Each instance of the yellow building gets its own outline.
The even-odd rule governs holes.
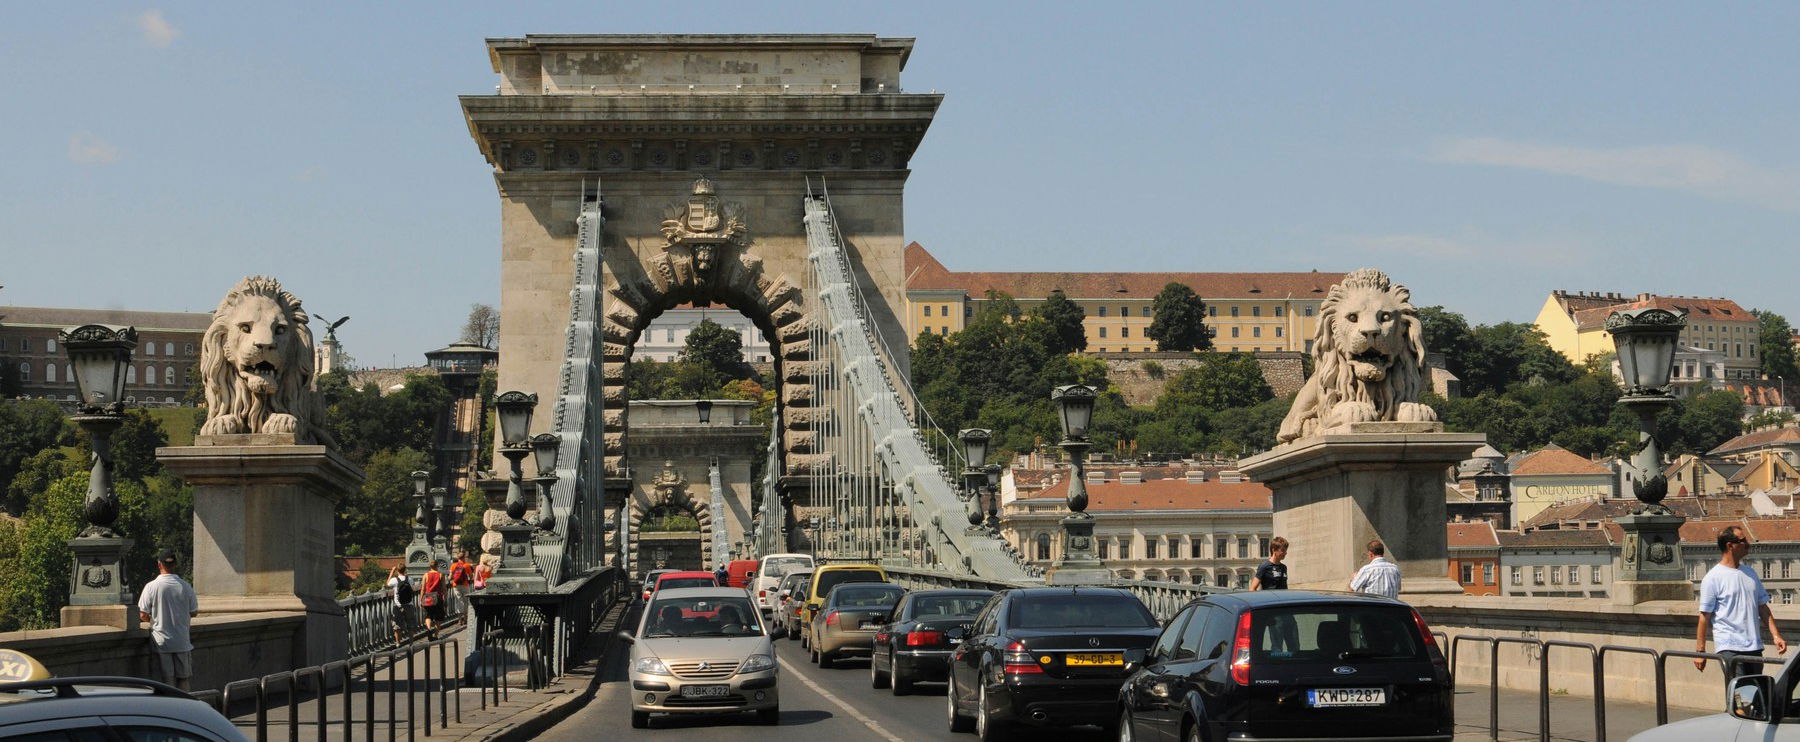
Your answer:
[[[1575,454],[1553,443],[1543,448],[1516,456],[1507,463],[1513,507],[1513,523],[1524,524],[1545,509],[1562,502],[1581,499],[1604,499],[1616,496],[1617,474],[1605,465]]]
[[[917,242],[908,245],[905,256],[908,335],[930,332],[945,335],[960,331],[991,291],[1007,294],[1027,311],[1058,290],[1085,310],[1088,353],[1155,352],[1157,344],[1145,334],[1152,322],[1154,297],[1171,281],[1188,285],[1205,301],[1215,351],[1310,351],[1320,305],[1330,287],[1344,278],[1342,273],[1129,273],[1003,272],[951,272]]]
[[[1644,294],[1628,297],[1614,293],[1556,291],[1547,297],[1535,321],[1536,327],[1545,334],[1551,347],[1579,365],[1592,355],[1615,352],[1612,337],[1603,329],[1606,317],[1616,311],[1649,308],[1657,308],[1687,313],[1687,325],[1677,341],[1682,346],[1723,352],[1726,378],[1756,379],[1760,374],[1757,318],[1732,300],[1719,298],[1669,297]]]

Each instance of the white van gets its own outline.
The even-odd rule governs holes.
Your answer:
[[[782,578],[788,573],[799,570],[811,570],[814,566],[814,561],[811,555],[794,553],[768,554],[761,558],[751,589],[755,602],[763,613],[769,613],[778,602],[777,592]]]

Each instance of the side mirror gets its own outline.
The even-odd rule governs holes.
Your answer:
[[[1752,721],[1766,722],[1770,720],[1769,700],[1773,694],[1773,678],[1766,675],[1737,677],[1733,680],[1729,696],[1731,716]]]
[[[617,638],[627,644],[635,644],[635,638],[630,631],[621,630],[616,633]]]
[[[1145,660],[1147,656],[1146,650],[1141,648],[1127,649],[1124,653],[1124,660],[1129,665],[1141,665]]]
[[[754,570],[746,571],[745,578],[746,580],[751,579],[756,577],[756,573]]]

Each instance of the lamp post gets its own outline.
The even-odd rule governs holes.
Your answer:
[[[552,433],[544,433],[533,437],[531,441],[537,473],[535,481],[537,489],[537,514],[536,525],[541,531],[554,532],[557,522],[553,507],[552,486],[557,480],[556,471],[561,443],[561,437]]]
[[[509,391],[499,395],[495,402],[502,441],[500,452],[509,462],[509,479],[504,509],[510,521],[496,528],[502,537],[501,553],[488,589],[506,592],[544,591],[548,589],[547,579],[537,565],[533,537],[537,526],[524,520],[527,505],[523,489],[522,460],[532,453],[529,433],[531,417],[538,400],[537,394]]]
[[[123,537],[112,528],[118,514],[119,502],[111,480],[112,459],[111,436],[124,423],[123,404],[126,371],[137,342],[136,328],[84,325],[62,331],[58,337],[66,350],[79,392],[78,414],[71,418],[89,435],[91,448],[90,477],[83,512],[86,524],[77,537],[67,542],[74,554],[69,606],[130,606],[132,596],[122,564],[134,541]],[[135,615],[127,608],[126,625],[135,625]]]
[[[436,526],[436,532],[433,542],[434,547],[439,555],[445,558],[447,564],[455,555],[451,540],[452,520],[453,515],[447,489],[443,487],[435,487],[428,490],[428,497],[432,504]]]
[[[1094,518],[1085,511],[1088,504],[1083,463],[1084,452],[1092,445],[1088,435],[1098,392],[1093,387],[1077,384],[1055,388],[1052,392],[1052,400],[1058,404],[1064,439],[1057,444],[1068,454],[1071,464],[1071,474],[1067,504],[1072,514],[1061,521],[1064,536],[1062,554],[1053,564],[1050,581],[1055,584],[1077,584],[1101,582],[1111,579],[1111,574],[1094,554]]]
[[[986,527],[991,532],[998,532],[999,524],[997,511],[998,507],[999,482],[1002,468],[997,464],[989,464],[983,467],[986,484],[984,491],[987,514]]]
[[[1662,504],[1668,489],[1655,436],[1657,415],[1675,403],[1669,388],[1672,362],[1680,333],[1687,322],[1685,315],[1654,307],[1613,312],[1603,326],[1613,337],[1626,392],[1618,402],[1635,413],[1639,422],[1639,445],[1630,465],[1634,472],[1634,494],[1640,503],[1631,514],[1616,518],[1624,534],[1618,585],[1613,592],[1614,602],[1630,604],[1657,599],[1691,599],[1691,588],[1684,573],[1678,533],[1684,518]]]
[[[966,467],[962,473],[963,483],[963,496],[970,533],[985,532],[982,527],[984,516],[980,500],[980,492],[986,478],[981,468],[985,461],[989,444],[991,440],[991,431],[986,429],[973,428],[960,430],[957,437],[963,443],[966,460]]]
[[[429,472],[420,470],[411,472],[410,477],[413,487],[411,496],[415,504],[415,511],[412,542],[408,545],[406,563],[410,571],[427,567],[436,554],[434,539],[437,518],[428,495]]]

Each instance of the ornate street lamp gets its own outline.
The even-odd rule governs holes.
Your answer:
[[[1058,444],[1067,454],[1071,463],[1068,503],[1071,515],[1061,521],[1064,533],[1062,556],[1054,563],[1051,581],[1057,584],[1074,584],[1110,581],[1111,575],[1094,553],[1094,518],[1086,512],[1089,499],[1085,488],[1084,453],[1092,445],[1088,434],[1098,393],[1093,387],[1077,384],[1059,387],[1052,391],[1052,400],[1058,404],[1064,436]]]
[[[985,480],[985,475],[980,468],[985,461],[989,444],[991,440],[991,431],[987,429],[973,428],[960,430],[957,435],[964,447],[967,466],[962,473],[963,481],[963,498],[966,504],[966,513],[970,532],[979,531],[984,519],[980,499],[980,491]]]
[[[503,542],[499,561],[488,588],[511,592],[541,591],[548,588],[547,580],[536,563],[533,535],[537,526],[524,520],[527,505],[523,489],[522,460],[532,453],[529,433],[531,417],[538,400],[538,395],[515,391],[499,394],[495,402],[502,440],[500,452],[509,462],[509,477],[505,508],[509,522],[494,529],[501,533]]]
[[[419,569],[427,566],[435,556],[434,535],[437,520],[428,496],[429,472],[420,470],[411,472],[410,478],[413,488],[411,496],[415,504],[415,510],[412,540],[407,549],[406,563],[410,569]]]
[[[1614,590],[1614,601],[1627,604],[1660,599],[1691,599],[1691,586],[1684,573],[1679,531],[1684,518],[1662,504],[1668,489],[1656,440],[1656,416],[1675,403],[1669,387],[1673,356],[1687,316],[1654,307],[1612,312],[1603,325],[1613,337],[1626,392],[1618,402],[1634,412],[1639,422],[1639,446],[1631,462],[1636,474],[1634,493],[1640,504],[1633,513],[1615,518],[1624,535],[1620,553],[1619,577]]]
[[[79,392],[78,413],[73,419],[89,436],[91,448],[90,478],[84,504],[85,527],[68,544],[74,553],[70,605],[131,605],[131,590],[126,583],[122,560],[134,541],[121,537],[112,527],[118,515],[119,501],[111,480],[112,457],[111,436],[124,423],[123,404],[126,371],[137,343],[136,328],[84,325],[62,331],[58,336],[67,353]]]
[[[986,498],[987,516],[986,527],[993,532],[997,532],[999,527],[997,510],[999,498],[999,491],[998,487],[1001,475],[1001,467],[997,464],[989,464],[983,467],[986,483],[984,493]]]
[[[447,489],[443,487],[436,487],[428,489],[428,498],[432,505],[434,519],[436,524],[435,531],[434,544],[439,554],[445,557],[447,561],[454,556],[451,539],[452,521],[452,507]]]
[[[531,441],[537,472],[536,478],[538,514],[536,525],[540,530],[554,531],[557,522],[552,505],[551,488],[557,480],[556,472],[561,443],[561,437],[552,433],[544,433],[533,437]]]
[[[704,425],[710,423],[711,414],[713,407],[713,403],[709,400],[698,400],[696,403],[696,408],[698,412],[699,422]]]

